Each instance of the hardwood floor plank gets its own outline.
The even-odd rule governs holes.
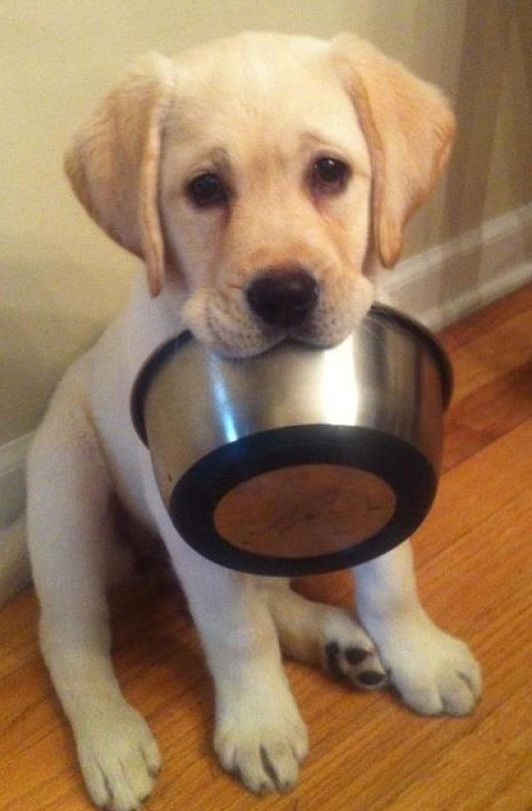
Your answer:
[[[476,389],[452,405],[446,420],[446,435],[442,468],[444,472],[462,462],[532,416],[532,358],[525,363],[502,374],[494,380]]]
[[[454,353],[463,346],[472,344],[480,337],[491,334],[494,325],[528,312],[532,313],[532,284],[528,284],[505,297],[494,302],[486,307],[471,314],[460,321],[446,328],[441,332],[440,337],[448,352]]]
[[[523,311],[510,318],[494,321],[490,331],[481,334],[469,343],[453,351],[451,356],[455,371],[455,384],[454,401],[458,402],[479,388],[495,381],[506,373],[523,365],[530,361],[532,352],[532,311]]]

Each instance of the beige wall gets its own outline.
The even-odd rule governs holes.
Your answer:
[[[356,30],[427,78],[441,84],[455,102],[462,129],[447,181],[411,227],[408,252],[416,252],[506,210],[516,208],[532,199],[532,174],[530,170],[532,66],[532,4],[526,0],[306,0],[128,0],[4,0],[0,5],[0,128],[2,188],[0,202],[0,444],[33,429],[64,366],[95,338],[123,301],[134,260],[109,241],[84,215],[62,177],[61,156],[69,134],[127,63],[144,50],[155,49],[170,54],[210,38],[248,28],[307,33],[327,37],[343,29]]]

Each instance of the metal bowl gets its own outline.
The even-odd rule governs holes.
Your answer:
[[[260,355],[244,359],[229,359],[211,353],[187,332],[164,345],[145,363],[132,392],[132,415],[138,434],[150,449],[157,483],[173,524],[185,541],[207,558],[234,569],[264,575],[291,576],[337,570],[359,564],[384,553],[410,535],[426,517],[436,492],[442,444],[443,415],[452,393],[452,372],[447,356],[427,329],[393,309],[376,304],[353,335],[334,348],[324,349],[287,341]]]

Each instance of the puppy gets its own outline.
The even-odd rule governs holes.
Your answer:
[[[281,648],[296,658],[317,663],[363,687],[380,686],[388,678],[409,707],[422,714],[468,714],[481,692],[479,668],[465,645],[433,625],[418,601],[409,542],[356,570],[359,626],[351,613],[304,600],[283,581],[262,579],[226,570],[198,556],[176,533],[160,500],[148,453],[135,434],[129,418],[129,394],[140,367],[152,350],[187,326],[213,351],[240,357],[258,353],[289,335],[322,347],[337,343],[356,327],[373,301],[372,267],[394,265],[400,253],[406,221],[431,190],[446,161],[454,131],[453,117],[440,93],[351,34],[328,41],[271,34],[244,34],[168,59],[153,53],[134,66],[76,135],[66,156],[66,171],[77,195],[91,216],[120,244],[144,260],[147,272],[138,277],[128,306],[94,347],[73,365],[60,383],[31,448],[28,470],[28,532],[34,578],[41,606],[40,637],[44,657],[73,732],[87,789],[95,804],[119,811],[135,810],[150,793],[161,760],[155,739],[140,714],[124,700],[111,666],[106,584],[112,548],[110,501],[116,496],[137,522],[164,541],[189,603],[215,687],[214,747],[221,763],[255,793],[293,788],[307,751],[307,733],[282,669]]]

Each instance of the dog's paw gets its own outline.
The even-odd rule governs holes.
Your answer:
[[[127,704],[108,708],[96,717],[86,719],[75,728],[79,761],[89,794],[95,805],[116,811],[132,811],[140,808],[143,800],[147,798],[153,789],[154,778],[160,767],[161,761],[158,746],[146,722],[138,712]]]
[[[283,681],[274,685],[257,685],[255,689],[241,694],[220,710],[214,738],[214,747],[223,768],[237,776],[248,789],[257,794],[265,794],[273,791],[286,792],[293,788],[299,776],[299,767],[308,753],[308,740],[307,731],[288,687]]]
[[[386,685],[388,681],[385,671],[374,644],[368,635],[355,621],[349,614],[339,611],[327,620],[324,627],[324,635],[322,653],[322,663],[325,670],[337,678],[346,679],[361,689],[368,690],[378,689]]]
[[[408,706],[420,714],[429,715],[445,714],[459,716],[472,712],[482,692],[481,670],[466,644],[438,628],[426,615],[422,614],[415,618],[400,620],[391,623],[384,634],[375,636],[384,665],[388,671],[391,682]]]

